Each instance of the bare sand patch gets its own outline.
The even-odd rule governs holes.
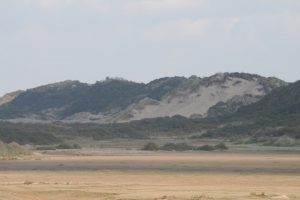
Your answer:
[[[46,156],[37,160],[32,158],[18,161],[0,161],[0,168],[7,163],[18,166],[18,169],[0,169],[0,200],[52,200],[56,199],[67,200],[99,199],[116,200],[129,200],[133,199],[140,200],[168,199],[181,200],[246,200],[267,199],[282,200],[286,199],[295,200],[300,199],[300,175],[299,171],[300,159],[298,154],[243,154],[221,153],[203,153],[199,154],[189,153],[156,153],[158,154],[118,155],[71,156]],[[30,169],[27,165],[23,166],[24,162],[30,163],[30,167],[34,167],[37,169]],[[44,168],[47,164],[51,164],[51,171]],[[77,169],[71,165],[78,165],[82,165]],[[91,164],[92,168],[83,169]],[[254,167],[260,170],[249,170]],[[212,167],[214,171],[207,170]]]

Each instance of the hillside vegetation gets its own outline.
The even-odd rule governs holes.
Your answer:
[[[2,98],[2,106],[0,103],[0,119],[22,122],[39,122],[44,121],[51,122],[55,121],[74,122],[84,123],[85,122],[105,123],[126,122],[148,118],[165,117],[172,117],[176,115],[180,115],[188,118],[191,116],[200,116],[204,117],[211,114],[209,109],[219,103],[231,105],[220,111],[220,107],[215,107],[214,113],[227,113],[231,114],[236,111],[239,107],[255,102],[261,97],[269,93],[274,89],[287,84],[285,82],[275,78],[267,78],[256,75],[241,73],[221,73],[209,77],[201,78],[193,75],[189,78],[181,77],[174,77],[157,79],[147,84],[134,82],[121,79],[114,79],[108,78],[104,81],[97,82],[91,85],[74,81],[67,81],[43,86],[12,94]]]
[[[300,144],[300,121],[300,80],[298,82],[276,89],[256,103],[242,107],[234,114],[229,117],[217,119],[225,126],[207,131],[202,137],[223,137],[243,140],[246,142],[261,142],[267,144],[284,145],[285,142],[288,145],[296,145]],[[249,137],[247,141],[244,140]]]
[[[234,97],[230,101],[217,104],[210,110],[210,114],[206,117],[192,117],[190,118],[178,115],[137,120],[123,123],[109,123],[105,124],[93,123],[65,123],[65,121],[60,121],[40,124],[22,123],[0,122],[0,139],[7,143],[15,141],[21,144],[59,144],[69,138],[73,138],[78,136],[91,138],[98,140],[118,138],[139,139],[144,139],[163,136],[188,137],[192,139],[211,138],[220,138],[237,143],[259,143],[264,145],[287,146],[291,146],[300,145],[300,80],[298,82],[279,87],[274,86],[266,96],[254,97],[258,99],[253,101],[252,96],[247,94],[243,97]],[[163,99],[165,95],[170,93],[168,89],[163,89],[167,81],[169,86],[174,88],[185,87],[189,88],[201,79],[195,77],[191,77],[188,84],[183,78],[168,79],[161,79],[151,83],[147,90],[152,91],[151,98],[155,98],[156,100]],[[116,104],[126,106],[129,102],[134,101],[133,95],[129,95],[126,101],[119,99],[112,95],[113,100],[100,102],[99,104],[115,106]],[[99,83],[101,86],[99,90],[106,94],[104,84],[115,85],[109,89],[111,90],[118,84],[123,85],[124,80],[109,80]],[[132,92],[136,92],[137,87],[143,90],[144,86],[130,82],[127,82],[125,87],[132,88]],[[113,90],[117,92],[110,91],[105,95],[118,93],[121,91]],[[253,76],[245,76],[244,79],[253,79]],[[84,109],[96,105],[96,101]],[[15,100],[7,108],[20,100]],[[44,88],[39,88],[39,90],[49,90]],[[220,77],[215,78],[220,82]],[[183,81],[186,85],[181,85]],[[122,104],[117,102],[122,100]],[[108,107],[104,105],[103,109]],[[244,104],[239,102],[244,101]]]
[[[88,123],[81,124],[81,123],[70,124],[58,122],[49,124],[38,124],[20,123],[0,122],[0,139],[6,142],[10,142],[15,141],[21,144],[57,144],[61,142],[66,138],[72,138],[76,136],[90,137],[96,140],[119,138],[144,139],[154,136],[168,135],[171,136],[185,136],[203,129],[206,130],[215,127],[215,122],[210,122],[197,119],[192,120],[181,116],[175,116],[173,117],[147,119],[125,123],[104,124]]]

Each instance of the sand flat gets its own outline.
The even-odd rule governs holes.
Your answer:
[[[102,154],[100,151],[98,154],[88,155],[69,155],[65,154],[59,155],[41,155],[37,157],[28,157],[28,159],[16,160],[0,161],[0,171],[10,171],[14,170],[19,171],[35,170],[62,171],[75,170],[79,171],[98,170],[148,170],[177,171],[214,172],[243,172],[247,173],[251,172],[260,173],[287,173],[300,174],[300,155],[296,153],[292,154],[288,153],[238,153],[216,152],[203,152],[197,153],[193,152],[179,153],[172,152],[168,153],[157,152],[153,153],[141,152],[133,154],[129,153],[117,154],[119,153]]]
[[[54,199],[69,200],[97,199],[118,200],[170,199],[197,200],[238,200],[267,199],[282,200],[287,199],[296,200],[300,199],[300,158],[298,154],[269,153],[262,154],[248,153],[211,153],[161,153],[113,154],[101,154],[90,156],[58,155],[46,155],[42,158],[34,156],[22,160],[0,161],[0,200],[50,200]]]

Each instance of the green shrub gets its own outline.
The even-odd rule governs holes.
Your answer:
[[[152,142],[148,142],[150,143],[145,144],[143,148],[142,149],[142,150],[147,151],[155,151],[159,150],[159,146],[156,144]]]
[[[177,144],[173,143],[168,143],[166,144],[161,147],[160,146],[160,150],[171,151],[183,151],[194,150],[194,147],[189,145],[185,143],[181,143]]]
[[[273,146],[277,146],[281,147],[288,146],[293,146],[300,145],[300,141],[294,138],[293,138],[285,135],[280,137],[269,139],[269,141],[265,142],[264,145]]]
[[[166,151],[189,151],[193,150],[202,151],[206,151],[223,150],[227,150],[228,148],[225,143],[220,143],[214,146],[212,145],[205,145],[197,147],[189,145],[185,143],[177,143],[179,144],[173,143],[167,143],[162,146],[158,146],[158,145],[152,142],[148,142],[150,143],[145,144],[142,150],[149,151],[155,151],[159,150]]]
[[[220,143],[214,146],[215,151],[216,150],[222,150],[220,151],[228,150],[228,148],[225,143]]]
[[[204,146],[200,146],[195,150],[202,151],[211,151],[215,150],[215,147],[210,145],[202,145]]]
[[[52,146],[39,146],[41,147],[37,147],[36,150],[44,151],[45,150],[56,150],[56,147]]]
[[[73,149],[81,149],[81,146],[78,144],[73,144]]]
[[[79,144],[73,144],[73,145],[66,143],[62,143],[58,145],[57,144],[56,149],[80,149],[81,148]]]

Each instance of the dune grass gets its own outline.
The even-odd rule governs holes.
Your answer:
[[[14,142],[7,144],[1,141],[0,142],[0,159],[13,159],[22,156],[26,155],[30,155],[32,153],[29,150],[15,142]]]

